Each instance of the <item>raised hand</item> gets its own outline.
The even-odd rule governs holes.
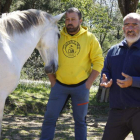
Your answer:
[[[117,84],[122,88],[126,88],[132,85],[132,81],[133,81],[132,77],[122,72],[122,76],[126,77],[124,78],[126,79],[122,80],[117,79]]]
[[[106,76],[107,75],[103,73],[102,78],[102,82],[101,80],[100,86],[102,86],[107,87],[105,88],[111,87],[111,86],[113,82],[113,80],[111,78],[109,82]]]

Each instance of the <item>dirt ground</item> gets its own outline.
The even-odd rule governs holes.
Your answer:
[[[20,116],[8,115],[4,115],[2,127],[3,127],[2,134],[2,140],[39,140],[40,135],[41,131],[41,126],[43,121],[43,117],[42,115],[32,116]],[[74,140],[74,122],[71,114],[69,113],[65,113],[60,116],[58,120],[56,129],[55,136],[54,140]],[[103,132],[107,119],[107,117],[92,118],[94,117],[90,115],[88,115],[87,118],[88,136],[87,140],[101,140],[101,139]],[[132,134],[129,134],[127,138],[124,140],[133,140],[133,138]]]

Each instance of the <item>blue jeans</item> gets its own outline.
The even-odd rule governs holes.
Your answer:
[[[55,131],[56,122],[65,103],[69,94],[71,97],[72,103],[73,115],[75,123],[75,140],[86,140],[87,138],[87,132],[86,117],[88,108],[89,96],[89,91],[86,87],[85,83],[81,85],[74,87],[70,87],[64,86],[57,82],[56,83],[52,88],[46,110],[44,120],[42,127],[41,139],[39,140],[53,140]]]

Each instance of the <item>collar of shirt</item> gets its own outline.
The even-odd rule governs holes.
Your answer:
[[[139,39],[134,43],[132,44],[131,48],[134,47],[138,49],[140,49],[140,39]],[[120,47],[128,47],[126,39],[125,39],[117,45]]]

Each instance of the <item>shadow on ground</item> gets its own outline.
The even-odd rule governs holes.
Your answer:
[[[39,140],[40,135],[41,131],[41,128],[43,120],[43,116],[39,115],[35,116],[18,116],[8,115],[4,115],[2,127],[2,140]],[[61,115],[58,120],[56,129],[55,136],[54,140],[74,140],[74,123],[72,115],[69,113],[65,113]],[[88,137],[88,140],[101,140],[101,139],[106,122],[107,121],[107,117],[101,117],[95,118],[91,115],[88,115],[87,118]],[[128,140],[133,140],[133,138],[131,134],[125,139]]]

